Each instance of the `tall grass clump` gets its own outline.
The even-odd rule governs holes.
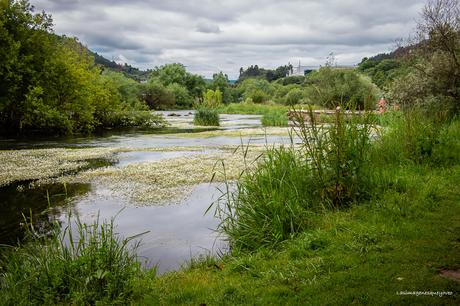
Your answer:
[[[217,110],[216,109],[201,107],[195,111],[194,119],[193,121],[195,125],[204,126],[219,126],[220,124],[219,114]]]
[[[239,249],[254,250],[262,246],[274,245],[306,229],[311,225],[312,215],[331,209],[336,209],[349,205],[355,201],[370,197],[374,187],[374,183],[370,160],[370,127],[365,113],[361,119],[348,119],[343,112],[337,112],[333,123],[324,125],[317,122],[311,108],[308,114],[309,120],[305,120],[301,112],[297,112],[296,119],[297,125],[295,129],[297,135],[302,141],[300,146],[292,144],[288,147],[270,147],[260,161],[255,170],[246,170],[237,184],[237,190],[218,206],[217,213],[221,219],[220,230],[229,237],[232,247]]]
[[[460,159],[458,152],[460,148],[460,125],[458,120],[454,118],[449,120],[441,119],[434,113],[429,115],[421,109],[415,107],[402,112],[398,112],[388,118],[387,126],[383,130],[383,132],[377,140],[373,150],[376,162],[387,164],[397,164],[402,165],[413,164],[446,165],[457,163]]]
[[[311,185],[309,171],[305,165],[305,161],[292,145],[291,147],[268,148],[261,161],[255,170],[246,170],[238,182],[234,193],[228,192],[226,197],[217,209],[218,216],[221,218],[220,229],[229,239],[233,247],[244,249],[254,250],[262,246],[276,244],[307,228],[309,223],[308,209],[311,204],[308,186]]]
[[[306,157],[309,161],[307,164],[311,171],[313,180],[312,191],[319,202],[328,207],[339,208],[361,199],[369,197],[373,187],[373,174],[370,157],[372,120],[370,112],[358,114],[354,112],[345,113],[339,107],[336,111],[333,121],[329,124],[319,124],[310,107],[307,115],[309,120],[304,120],[303,114],[298,112],[295,114],[296,134],[302,141],[301,146]]]
[[[261,121],[263,126],[267,126],[284,127],[288,126],[288,119],[287,112],[270,112],[263,115]]]
[[[38,304],[42,305],[61,304],[93,305],[98,303],[107,304],[126,304],[132,298],[135,282],[142,274],[140,265],[136,260],[135,251],[138,245],[129,246],[131,238],[122,239],[115,235],[113,221],[101,223],[97,222],[92,225],[83,224],[78,220],[74,229],[69,219],[69,225],[61,231],[58,224],[51,234],[43,235],[36,232],[31,224],[29,232],[29,242],[9,250],[2,259],[1,265],[0,294],[5,305],[21,305]]]

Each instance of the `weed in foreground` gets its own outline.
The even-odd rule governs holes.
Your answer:
[[[77,217],[74,229],[69,218],[68,226],[63,229],[57,224],[52,232],[45,235],[41,234],[29,222],[29,242],[6,251],[1,263],[0,295],[6,305],[40,304],[64,304],[69,303],[91,305],[98,303],[124,304],[130,300],[134,294],[135,282],[142,274],[140,265],[136,260],[135,252],[139,243],[129,244],[135,237],[120,239],[114,231],[114,220],[102,223],[98,221],[91,225],[82,224]]]

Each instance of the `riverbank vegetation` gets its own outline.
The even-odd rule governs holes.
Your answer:
[[[220,218],[219,232],[228,239],[230,250],[219,258],[209,256],[191,259],[189,267],[157,277],[154,270],[141,271],[126,248],[126,241],[116,239],[111,225],[99,229],[80,226],[80,236],[89,238],[77,246],[88,246],[77,251],[62,244],[63,231],[51,232],[50,240],[35,237],[30,242],[12,250],[1,262],[0,295],[6,297],[9,304],[28,303],[63,303],[206,304],[436,304],[459,305],[460,237],[460,120],[460,66],[459,9],[457,0],[434,0],[427,3],[418,27],[417,41],[404,51],[364,59],[357,69],[336,67],[332,60],[320,69],[305,76],[285,77],[286,65],[275,70],[259,69],[256,65],[240,72],[240,79],[234,86],[223,73],[217,73],[209,83],[190,74],[178,63],[156,68],[145,85],[141,97],[124,90],[132,85],[115,87],[126,103],[136,105],[144,100],[150,108],[185,107],[201,103],[216,113],[262,114],[263,125],[285,125],[286,112],[293,107],[307,109],[307,121],[302,113],[295,114],[290,144],[262,148],[244,144],[235,149],[168,159],[163,162],[94,169],[71,176],[59,176],[60,182],[86,182],[97,180],[119,192],[135,186],[129,197],[155,202],[183,194],[184,187],[208,181],[227,182],[227,192],[207,210]],[[32,87],[24,96],[25,105],[35,105],[40,111],[44,91],[37,87]],[[326,124],[319,122],[312,112],[316,108],[337,108]],[[90,129],[93,116],[75,118],[75,131]],[[372,112],[380,95],[386,96],[385,115],[378,117]],[[51,173],[50,177],[82,166],[77,158],[75,163]],[[97,80],[111,74],[96,75],[91,69],[80,72]],[[47,34],[47,17],[43,15],[39,24]],[[348,119],[346,110],[361,113]],[[105,109],[94,107],[95,115]],[[96,155],[114,153],[105,150]],[[71,53],[78,63],[82,59]],[[231,152],[242,152],[243,158]],[[41,179],[36,172],[32,178]],[[7,174],[2,180],[9,183]]]
[[[195,125],[202,126],[219,126],[220,119],[218,114],[217,108],[222,105],[222,92],[218,88],[214,90],[210,89],[207,90],[203,100],[204,101],[196,103],[196,109],[193,122]]]
[[[52,18],[45,13],[34,13],[32,6],[26,1],[2,1],[0,15],[0,74],[2,78],[0,84],[0,130],[2,135],[63,134],[89,133],[99,128],[119,126],[133,126],[156,127],[163,126],[165,122],[159,117],[148,112],[148,108],[138,98],[134,96],[129,88],[135,85],[120,74],[112,73],[101,73],[101,69],[94,64],[94,60],[87,51],[76,39],[54,35],[52,31]]]
[[[62,304],[79,304],[90,305],[98,303],[111,304],[124,304],[131,300],[136,283],[144,274],[137,259],[136,250],[137,244],[129,244],[133,238],[121,238],[115,233],[113,221],[101,223],[97,222],[91,225],[82,224],[77,218],[76,224],[72,224],[70,220],[66,228],[62,229],[59,223],[53,225],[49,232],[43,232],[43,229],[36,229],[28,222],[28,243],[10,250],[6,250],[7,261],[3,258],[2,272],[0,292],[3,304],[7,305]]]
[[[458,36],[458,7],[455,1],[433,1],[426,6],[420,28],[424,47],[410,53],[410,57],[403,59],[403,70],[388,76],[388,99],[402,108],[385,117],[385,127],[372,136],[370,132],[370,122],[344,120],[340,111],[327,126],[316,123],[311,113],[308,125],[299,119],[296,132],[302,140],[300,148],[292,146],[268,149],[257,168],[246,171],[237,183],[237,193],[228,193],[216,211],[221,220],[220,231],[230,239],[231,253],[220,259],[208,258],[192,262],[189,269],[169,274],[155,281],[154,289],[146,298],[165,304],[221,303],[248,304],[407,304],[458,304],[458,275],[460,256],[459,232],[460,194],[457,187],[460,177],[458,105],[457,59],[460,43]],[[410,294],[428,291],[428,295]],[[450,81],[442,75],[454,76]]]

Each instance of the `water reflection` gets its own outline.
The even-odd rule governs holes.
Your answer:
[[[180,204],[169,204],[162,206],[151,206],[139,207],[128,205],[125,201],[111,197],[109,192],[102,187],[97,187],[84,197],[75,202],[71,211],[71,215],[77,215],[83,223],[92,224],[99,218],[100,221],[109,220],[115,215],[115,231],[125,237],[134,236],[147,231],[147,233],[141,236],[142,243],[137,252],[144,266],[149,267],[157,264],[159,273],[171,270],[177,269],[192,257],[203,254],[215,255],[226,251],[226,244],[215,231],[219,222],[212,213],[204,214],[205,210],[222,194],[216,189],[217,185],[201,184],[196,186],[192,194]],[[69,211],[64,211],[60,218],[62,223],[66,224]]]
[[[58,215],[60,215],[61,208],[68,204],[68,199],[83,195],[91,190],[90,184],[54,184],[41,186],[33,189],[29,189],[26,184],[13,184],[0,188],[0,244],[13,245],[24,238],[24,230],[21,225],[24,223],[24,215],[28,218],[32,217],[34,227],[42,231],[49,229],[52,223]]]

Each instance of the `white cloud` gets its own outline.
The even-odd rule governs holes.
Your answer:
[[[362,0],[287,0],[283,1],[271,0],[182,0],[149,0],[145,1],[101,0],[30,0],[39,10],[43,9],[53,15],[56,33],[76,36],[91,49],[110,59],[121,55],[133,65],[146,68],[172,62],[181,62],[191,71],[208,77],[220,69],[235,79],[241,66],[256,64],[262,67],[271,68],[300,60],[306,65],[323,65],[328,54],[333,51],[339,64],[356,64],[362,57],[390,51],[396,39],[405,38],[412,32],[424,2],[420,0],[388,0],[384,1]]]

